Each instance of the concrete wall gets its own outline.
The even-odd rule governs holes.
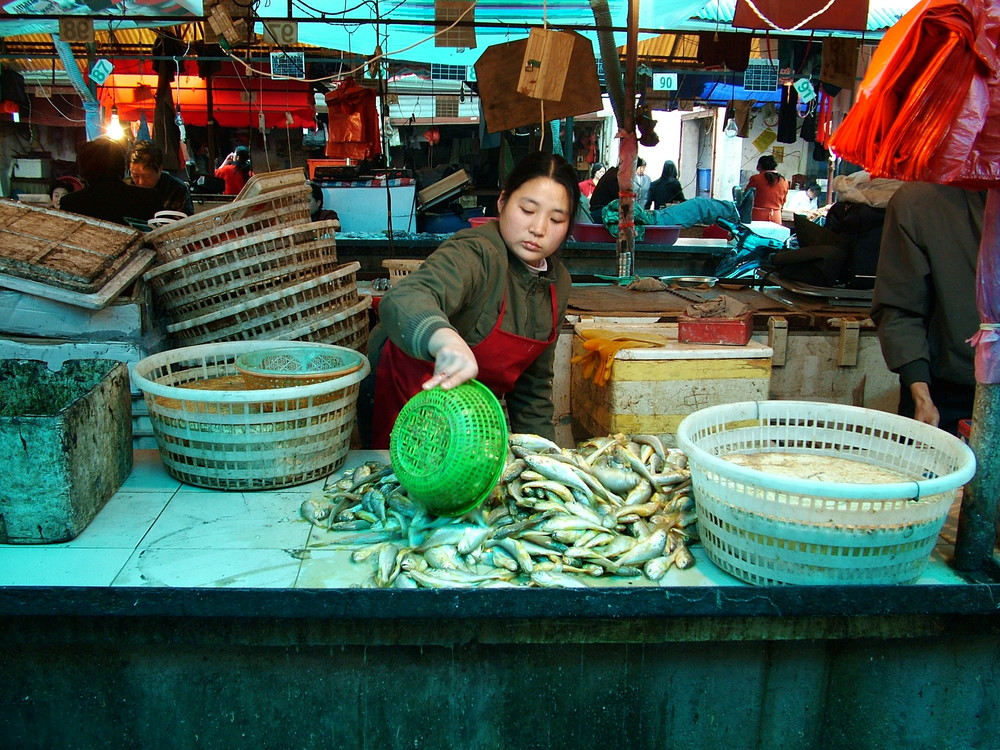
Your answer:
[[[464,748],[470,750],[550,748],[793,748],[797,749],[1000,748],[995,719],[1000,703],[997,629],[982,620],[878,618],[859,623],[847,618],[766,620],[791,638],[762,638],[761,618],[728,621],[724,637],[707,622],[682,619],[524,622],[428,620],[361,622],[315,620],[62,617],[0,620],[0,731],[6,748]]]

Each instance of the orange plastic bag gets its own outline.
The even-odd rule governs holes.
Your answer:
[[[859,98],[831,139],[830,148],[837,154],[866,168],[873,176],[954,184],[966,187],[983,187],[1000,183],[1000,138],[995,131],[1000,111],[1000,73],[996,48],[1000,33],[1000,0],[923,0],[887,32],[878,47],[859,91]]]

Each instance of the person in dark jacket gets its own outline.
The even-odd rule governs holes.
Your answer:
[[[900,376],[900,413],[957,435],[958,420],[971,417],[975,391],[974,350],[966,341],[978,331],[980,320],[976,304],[976,268],[985,207],[985,193],[929,183],[908,183],[899,188],[888,201],[871,310],[886,366]]]
[[[335,231],[340,231],[341,225],[337,211],[323,208],[324,196],[321,186],[315,182],[310,182],[310,213],[311,221],[315,222],[324,221],[333,221],[337,223],[333,226]]]
[[[163,170],[163,151],[157,144],[147,140],[135,142],[129,154],[129,177],[125,182],[144,188],[152,188],[161,194],[163,209],[181,212],[189,216],[194,213],[193,203],[187,184]]]
[[[565,243],[579,200],[578,175],[563,157],[536,151],[523,159],[510,174],[498,200],[499,216],[481,226],[457,231],[433,252],[420,268],[399,281],[380,301],[378,323],[370,336],[368,354],[372,364],[374,403],[370,422],[372,447],[386,449],[394,422],[404,404],[421,389],[452,388],[474,378],[505,398],[512,430],[555,438],[552,386],[555,346],[567,304],[571,283],[568,271],[554,254]]]
[[[118,141],[104,136],[80,145],[77,152],[77,165],[79,173],[87,187],[61,197],[60,210],[88,216],[98,219],[126,225],[131,223],[128,219],[143,223],[152,218],[158,210],[162,210],[162,197],[156,190],[126,184],[123,179],[127,169],[127,154],[125,149]]]
[[[663,208],[672,203],[683,202],[685,199],[682,186],[678,178],[677,166],[673,161],[667,160],[664,164],[662,173],[660,178],[652,182],[644,209],[656,209]]]
[[[603,223],[601,216],[603,209],[606,205],[619,198],[618,173],[618,167],[614,166],[607,169],[598,182],[590,197],[590,210],[593,223]]]

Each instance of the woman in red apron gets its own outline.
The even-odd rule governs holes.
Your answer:
[[[579,201],[576,172],[562,157],[540,152],[527,156],[511,173],[498,199],[499,219],[451,235],[418,270],[404,278],[380,301],[380,322],[370,336],[369,352],[374,374],[374,401],[371,418],[371,448],[387,448],[392,427],[402,406],[420,390],[440,386],[448,390],[475,377],[505,399],[512,430],[554,437],[552,383],[555,342],[568,300],[570,276],[555,254],[566,238]]]

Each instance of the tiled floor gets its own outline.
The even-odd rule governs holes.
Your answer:
[[[301,502],[322,487],[323,480],[278,491],[228,492],[207,490],[185,485],[167,474],[156,450],[135,451],[133,471],[121,488],[82,533],[70,542],[46,545],[0,545],[0,586],[130,586],[272,588],[339,588],[362,585],[371,573],[371,565],[351,561],[349,551],[328,548],[330,533],[313,527],[298,516]],[[711,586],[744,585],[707,560],[701,547],[695,546],[696,565],[684,571],[671,568],[662,584],[674,586]],[[949,567],[957,510],[953,511],[920,584],[963,584],[962,580]],[[371,459],[386,460],[387,452],[351,452],[345,470]],[[608,585],[610,579],[592,579],[593,584]]]

